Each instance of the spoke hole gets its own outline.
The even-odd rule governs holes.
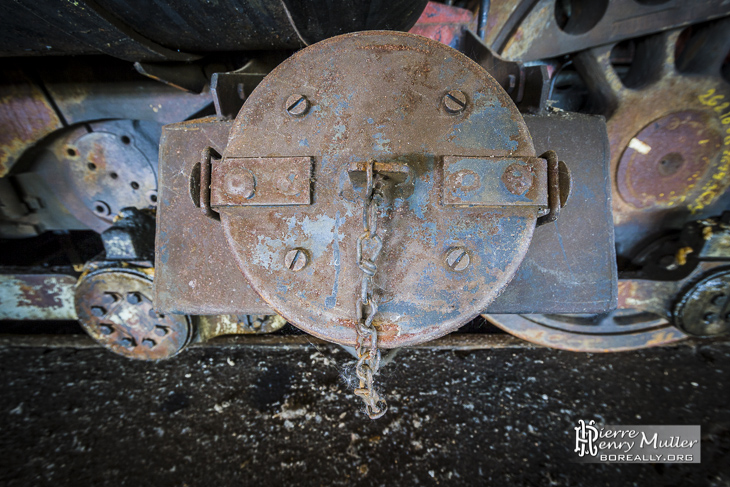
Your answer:
[[[116,172],[112,172],[109,174],[111,178],[116,180],[118,178],[118,174]]]
[[[90,162],[87,164],[87,168],[92,171],[96,170],[97,168],[97,167],[94,163]]]
[[[125,135],[123,136],[121,136],[120,139],[123,144],[127,145],[131,143],[131,138]]]
[[[575,35],[585,34],[594,28],[601,20],[605,14],[608,6],[608,0],[556,0],[554,13],[556,22],[559,28],[564,32],[568,34]]]
[[[132,189],[135,190],[139,189],[140,186],[139,185],[137,182],[133,181],[130,185],[131,185]]]

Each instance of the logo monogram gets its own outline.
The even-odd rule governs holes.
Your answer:
[[[596,456],[598,452],[597,446],[594,444],[598,438],[598,430],[595,426],[595,421],[591,419],[587,425],[581,418],[578,426],[574,428],[576,432],[576,444],[574,452],[578,453],[581,458],[588,453],[591,456]]]

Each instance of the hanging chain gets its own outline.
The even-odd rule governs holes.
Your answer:
[[[367,184],[363,202],[363,219],[364,231],[357,240],[357,264],[363,274],[360,297],[356,301],[357,331],[357,339],[356,350],[358,358],[356,366],[356,374],[359,380],[359,387],[353,392],[362,399],[365,404],[367,414],[372,419],[377,419],[384,415],[387,410],[387,404],[374,388],[374,377],[377,373],[380,365],[381,354],[378,345],[377,331],[372,322],[378,310],[377,303],[373,295],[373,278],[377,271],[376,261],[382,249],[382,240],[377,234],[377,213],[378,207],[382,202],[382,194],[379,187],[380,179],[376,180],[374,176],[374,161],[368,161],[366,169]],[[363,247],[367,244],[370,255],[369,259],[364,256]]]

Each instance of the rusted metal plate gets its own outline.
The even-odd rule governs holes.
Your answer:
[[[545,159],[533,158],[484,158],[443,156],[443,204],[450,206],[501,206],[538,205],[542,209],[547,207],[547,167]]]
[[[75,305],[79,321],[92,338],[111,351],[129,358],[144,360],[157,360],[169,358],[180,352],[191,340],[193,336],[191,325],[186,316],[166,315],[155,311],[152,302],[152,279],[144,273],[130,268],[107,268],[88,273],[80,279],[76,292]]]
[[[212,165],[211,207],[240,206],[307,205],[311,203],[311,185],[312,157],[275,157],[273,158],[227,158]]]
[[[277,67],[250,95],[235,122],[223,157],[315,157],[313,203],[303,207],[220,207],[221,220],[237,262],[253,289],[288,321],[317,336],[351,346],[356,343],[356,303],[362,275],[356,263],[356,240],[362,232],[362,196],[352,184],[348,171],[352,161],[405,162],[414,172],[412,195],[394,200],[391,209],[380,211],[378,225],[384,237],[382,253],[374,283],[379,306],[375,321],[380,345],[388,349],[436,338],[463,325],[486,307],[510,280],[528,247],[537,216],[538,205],[487,208],[452,207],[447,210],[440,203],[443,183],[439,170],[440,156],[458,154],[463,157],[536,157],[525,123],[511,99],[481,67],[461,54],[434,41],[406,34],[371,32],[337,37],[302,50]],[[470,264],[458,272],[446,265],[446,254],[455,247],[467,249]],[[294,249],[306,250],[308,263],[299,271],[288,268],[286,256]],[[291,113],[297,107],[286,102],[294,93],[307,99],[309,111]],[[456,102],[445,99],[457,90]]]
[[[28,77],[22,70],[15,68],[5,68],[0,75],[0,177],[6,176],[23,152],[56,129],[62,127],[62,123],[48,100],[39,86]]]
[[[159,188],[157,215],[155,293],[155,305],[160,311],[196,315],[255,314],[273,314],[271,310],[252,289],[233,261],[233,255],[228,245],[220,223],[204,216],[198,207],[199,203],[191,195],[191,178],[195,168],[200,162],[200,152],[208,146],[223,153],[232,123],[209,118],[164,126],[160,145]]]
[[[537,227],[527,254],[510,284],[487,308],[488,313],[600,313],[615,309],[617,302],[617,276],[611,208],[611,183],[609,173],[609,150],[605,123],[602,117],[563,112],[550,112],[544,116],[524,115],[538,154],[552,148],[571,169],[573,187],[569,202],[561,211],[559,219],[555,222]]]
[[[75,276],[65,274],[29,273],[15,273],[10,274],[4,273],[0,274],[0,320],[76,320],[76,313],[74,307],[74,290],[77,280]]]
[[[512,281],[488,308],[501,313],[543,311],[553,313],[591,313],[604,312],[616,307],[616,273],[611,221],[610,186],[608,175],[608,148],[603,117],[563,113],[552,113],[545,116],[525,116],[537,150],[555,149],[572,169],[574,188],[569,205],[562,209],[559,222],[536,228],[526,257]],[[208,144],[222,152],[231,123],[208,119],[165,127],[161,151],[160,168],[162,185],[158,210],[158,239],[156,267],[157,306],[162,310],[198,314],[271,314],[271,308],[260,300],[237,267],[229,265],[235,257],[224,241],[223,228],[211,219],[203,217],[191,198],[189,183],[192,171],[199,158],[199,151]],[[375,162],[376,169],[394,171],[394,167]],[[191,229],[199,229],[206,239],[196,239]],[[160,245],[164,245],[166,252],[162,254]],[[349,169],[358,169],[354,162]]]

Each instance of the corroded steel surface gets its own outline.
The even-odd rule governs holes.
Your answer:
[[[0,274],[0,320],[71,320],[76,319],[76,313],[74,309],[74,288],[77,281],[76,277],[67,274],[27,273],[15,273],[11,274]]]
[[[603,117],[561,112],[539,116],[527,115],[525,119],[539,154],[552,147],[571,166],[574,186],[570,204],[563,208],[558,222],[536,228],[527,255],[509,285],[488,307],[490,311],[502,313],[525,313],[541,311],[555,313],[597,313],[612,309],[616,302],[616,274],[610,206],[610,182],[608,178],[608,148]],[[269,314],[273,310],[260,300],[236,266],[229,264],[235,259],[225,240],[222,227],[212,219],[204,217],[194,201],[198,200],[195,172],[201,150],[208,144],[220,152],[224,149],[230,123],[207,119],[165,126],[160,159],[161,188],[158,227],[156,271],[157,306],[164,310],[196,315],[217,314]],[[375,162],[375,169],[389,172],[394,179],[402,165]],[[349,170],[358,169],[360,165],[352,163]],[[359,178],[358,173],[350,172],[350,178]]]
[[[470,157],[535,157],[535,152],[525,124],[511,99],[485,71],[463,55],[436,42],[407,34],[376,32],[339,36],[298,52],[274,70],[248,98],[234,124],[223,159],[242,157],[314,157],[312,205],[295,207],[220,207],[221,221],[238,264],[255,291],[290,322],[319,337],[349,345],[355,344],[355,306],[361,275],[356,263],[356,239],[362,231],[362,188],[353,185],[347,173],[351,161],[405,162],[414,172],[414,192],[407,198],[395,199],[390,210],[381,209],[378,218],[384,246],[374,284],[379,305],[375,321],[381,345],[389,349],[435,338],[464,324],[488,306],[513,275],[527,250],[535,223],[539,206],[505,207],[444,207],[441,202],[441,157],[447,155]],[[445,253],[456,245],[468,248],[471,263],[467,270],[456,273],[444,263]],[[285,110],[286,101],[293,92],[304,95],[312,105],[306,115],[292,118]],[[285,255],[293,248],[305,248],[311,259],[304,269],[296,273],[285,266]],[[442,99],[452,89],[466,94],[466,108],[458,113],[444,108]]]
[[[199,188],[194,184],[197,180],[194,174],[196,169],[199,179],[201,151],[208,146],[223,153],[232,122],[210,118],[164,126],[160,147],[159,188],[159,202],[157,213],[155,296],[154,302],[158,309],[168,312],[197,315],[250,314],[271,314],[271,308],[262,301],[252,289],[233,261],[233,256],[219,222],[205,216],[199,208]]]
[[[650,313],[633,310],[620,309],[606,314],[594,315],[484,315],[489,321],[505,331],[525,340],[545,346],[566,350],[584,352],[616,352],[669,344],[688,337],[684,333],[669,324],[667,320]]]
[[[106,348],[116,353],[132,359],[149,360],[158,360],[171,357],[178,353],[191,341],[193,334],[191,324],[186,316],[165,315],[154,311],[152,301],[152,279],[143,272],[127,268],[112,268],[91,272],[80,279],[76,292],[75,305],[79,321],[90,336]]]
[[[586,81],[596,107],[606,114],[611,153],[611,165],[614,182],[613,210],[618,253],[631,258],[642,240],[667,228],[680,228],[685,221],[720,213],[730,200],[730,194],[726,191],[730,183],[730,86],[719,74],[725,50],[710,51],[711,57],[690,72],[677,70],[675,56],[679,30],[673,30],[650,37],[638,44],[631,71],[623,82],[610,62],[611,44],[580,53],[574,59],[577,68]],[[727,20],[708,28],[707,39],[720,38],[727,40]]]
[[[5,176],[25,150],[32,146],[42,138],[62,126],[61,121],[48,100],[39,86],[20,70],[16,69],[5,69],[0,74],[0,177]]]
[[[101,232],[110,226],[115,216],[125,207],[150,208],[157,206],[157,144],[149,138],[160,128],[156,124],[127,121],[106,121],[72,128],[56,137],[46,145],[33,162],[33,168],[59,200],[65,209],[81,222],[92,229]],[[38,195],[43,198],[47,195]]]
[[[641,2],[633,0],[591,0],[583,2],[557,2],[553,0],[508,0],[492,2],[489,12],[487,38],[487,45],[509,60],[530,61],[554,57],[633,37],[645,35],[676,27],[684,26],[730,14],[726,3],[721,0],[694,1],[690,9],[680,0],[652,1]],[[562,12],[556,4],[570,6],[570,10]]]

